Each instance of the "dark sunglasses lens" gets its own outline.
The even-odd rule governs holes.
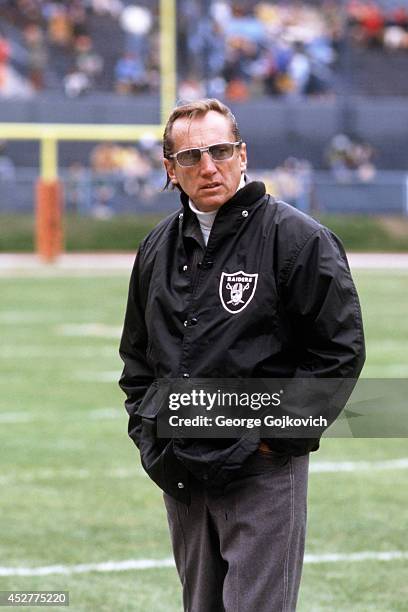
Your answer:
[[[191,166],[196,164],[200,161],[201,153],[199,149],[190,149],[188,150],[182,151],[177,154],[177,160],[181,166]]]
[[[224,160],[231,158],[233,154],[234,149],[234,145],[229,143],[222,143],[209,147],[209,151],[213,159],[217,161]]]

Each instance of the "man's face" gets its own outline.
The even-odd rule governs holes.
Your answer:
[[[214,161],[207,152],[202,153],[201,159],[195,166],[181,167],[175,159],[164,160],[165,167],[173,184],[178,184],[200,210],[207,212],[217,209],[234,195],[238,187],[242,173],[247,169],[246,146],[244,142],[240,147],[235,147],[232,158],[224,161]],[[195,147],[203,147],[224,142],[235,142],[229,119],[216,111],[209,111],[205,115],[197,117],[191,120],[186,117],[182,117],[176,120],[172,126],[171,135],[174,144],[173,153]]]

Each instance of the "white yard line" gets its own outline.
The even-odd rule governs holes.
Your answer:
[[[53,575],[57,574],[61,575],[83,574],[93,572],[117,572],[133,570],[140,570],[175,567],[173,558],[155,559],[132,559],[121,561],[108,561],[99,563],[95,563],[72,565],[55,565],[31,568],[29,567],[8,567],[0,566],[0,576],[38,576]],[[357,553],[308,554],[305,554],[304,564],[334,563],[340,562],[383,561],[404,560],[408,559],[408,551],[365,551]]]
[[[391,470],[408,469],[408,458],[402,458],[398,459],[378,461],[360,461],[328,462],[311,461],[309,469],[311,473],[340,472],[378,471]]]
[[[93,572],[106,572],[136,570],[166,567],[174,567],[174,561],[172,558],[156,559],[141,559],[139,560],[133,559],[122,561],[110,561],[99,563],[94,563],[74,565],[56,565],[33,568],[23,567],[4,567],[0,566],[0,576],[40,576],[56,574],[70,575],[71,574],[79,574]]]
[[[357,562],[369,560],[382,561],[403,560],[408,559],[408,551],[365,551],[357,553],[342,553],[316,554],[305,554],[305,563],[312,564],[319,563],[342,562]]]

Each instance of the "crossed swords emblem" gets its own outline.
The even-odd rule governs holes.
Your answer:
[[[236,306],[245,302],[242,299],[244,291],[250,288],[250,283],[245,284],[237,282],[232,285],[229,282],[226,286],[226,290],[227,288],[230,292],[230,300],[226,303]]]

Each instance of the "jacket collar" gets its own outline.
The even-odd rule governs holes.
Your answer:
[[[211,244],[211,249],[217,243],[228,235],[236,232],[237,228],[248,215],[243,216],[242,212],[247,210],[251,218],[251,211],[259,201],[264,198],[266,191],[264,183],[254,181],[248,183],[234,194],[234,196],[220,207],[214,221],[214,225],[211,232],[212,237]],[[180,220],[180,227],[183,237],[193,239],[198,242],[204,251],[205,247],[202,234],[196,214],[190,208],[188,195],[183,192],[180,195],[184,210],[184,214],[179,216]]]
[[[223,216],[229,212],[231,208],[241,211],[252,206],[260,199],[265,196],[266,190],[264,183],[256,181],[246,183],[244,187],[238,190],[231,199],[224,203],[218,210],[217,217]],[[180,197],[184,209],[184,213],[188,215],[188,211],[193,214],[189,206],[189,198],[187,194],[182,191]]]

